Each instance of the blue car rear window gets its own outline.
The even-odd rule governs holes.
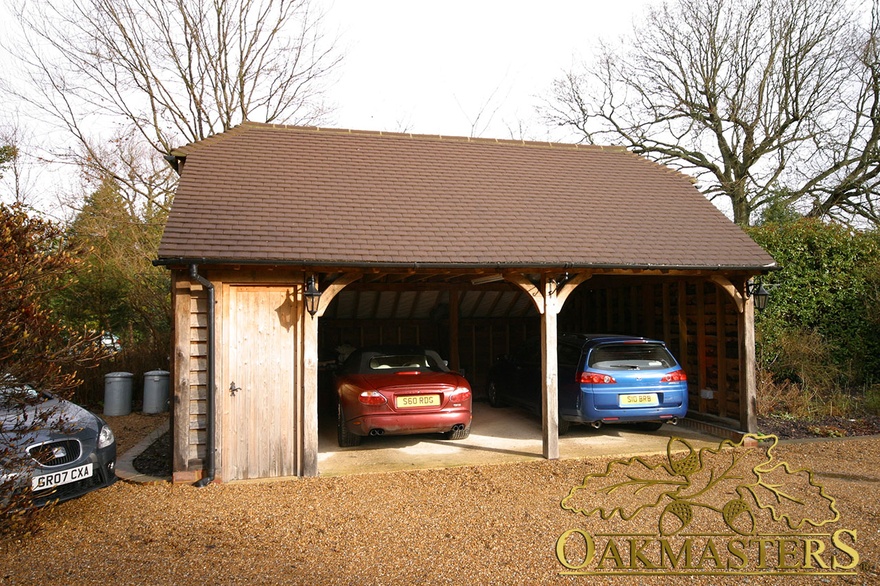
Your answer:
[[[588,364],[590,368],[606,370],[662,370],[670,368],[676,364],[675,360],[664,346],[656,344],[606,344],[593,349],[589,356]]]

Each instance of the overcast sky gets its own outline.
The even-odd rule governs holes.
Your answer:
[[[412,133],[575,142],[579,137],[557,130],[552,133],[536,115],[535,106],[550,93],[553,81],[589,55],[599,38],[614,40],[631,29],[633,19],[644,13],[646,6],[662,0],[541,0],[315,0],[315,7],[327,10],[324,32],[330,37],[338,37],[337,47],[346,56],[330,90],[330,99],[336,108],[330,127]],[[28,191],[42,193],[46,208],[57,208],[55,192],[63,194],[77,190],[75,176],[39,165],[27,168],[23,179]],[[11,18],[6,1],[0,0],[0,37],[6,36]],[[0,198],[9,190],[10,173],[0,186]],[[5,114],[25,113],[17,106],[8,108]]]
[[[543,140],[563,138],[551,135],[535,116],[535,104],[549,93],[553,80],[589,54],[598,36],[611,40],[630,30],[633,18],[641,14],[652,0],[545,0],[541,2],[517,0],[326,0],[330,5],[328,31],[337,31],[347,59],[331,94],[337,107],[335,126],[356,129],[499,138],[524,138]]]

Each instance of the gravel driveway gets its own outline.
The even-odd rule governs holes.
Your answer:
[[[578,527],[595,534],[624,530],[619,520],[585,516],[563,509],[560,501],[588,475],[604,472],[608,461],[584,459],[534,462],[281,481],[214,485],[204,488],[163,483],[145,485],[117,482],[114,486],[61,505],[47,513],[42,532],[21,542],[6,543],[0,565],[0,582],[14,584],[177,584],[190,582],[260,584],[593,584],[666,584],[667,576],[608,577],[559,575],[567,569],[556,559],[556,540],[567,531]],[[789,442],[776,447],[775,456],[796,468],[810,468],[827,494],[835,498],[840,515],[839,526],[857,532],[858,575],[822,577],[821,583],[860,584],[880,583],[878,521],[880,514],[880,436],[864,438]],[[748,576],[676,577],[689,584],[747,584]],[[762,577],[760,584],[816,583],[817,578]]]

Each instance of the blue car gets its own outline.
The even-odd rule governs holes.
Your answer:
[[[597,428],[604,424],[635,423],[644,429],[657,430],[666,422],[675,423],[686,416],[688,408],[687,375],[662,341],[630,336],[583,334],[563,334],[558,337],[558,386],[559,434],[566,433],[572,423],[589,424]],[[542,365],[540,340],[534,340],[525,344],[511,355],[501,357],[490,370],[487,392],[489,404],[494,407],[509,405],[523,407],[536,413],[541,414]]]

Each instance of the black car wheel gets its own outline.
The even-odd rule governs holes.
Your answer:
[[[494,408],[503,407],[504,403],[500,398],[498,394],[498,389],[497,385],[494,380],[490,380],[487,387],[487,396],[489,405]]]
[[[352,433],[346,428],[342,406],[339,404],[338,409],[337,434],[338,438],[338,445],[341,447],[352,447],[360,445],[362,437]]]
[[[453,430],[449,432],[444,433],[444,438],[448,440],[460,440],[465,439],[469,436],[470,432],[470,425],[468,425],[462,429],[457,430]]]
[[[558,423],[558,435],[561,436],[567,434],[571,426],[571,421],[565,420],[560,417]]]

